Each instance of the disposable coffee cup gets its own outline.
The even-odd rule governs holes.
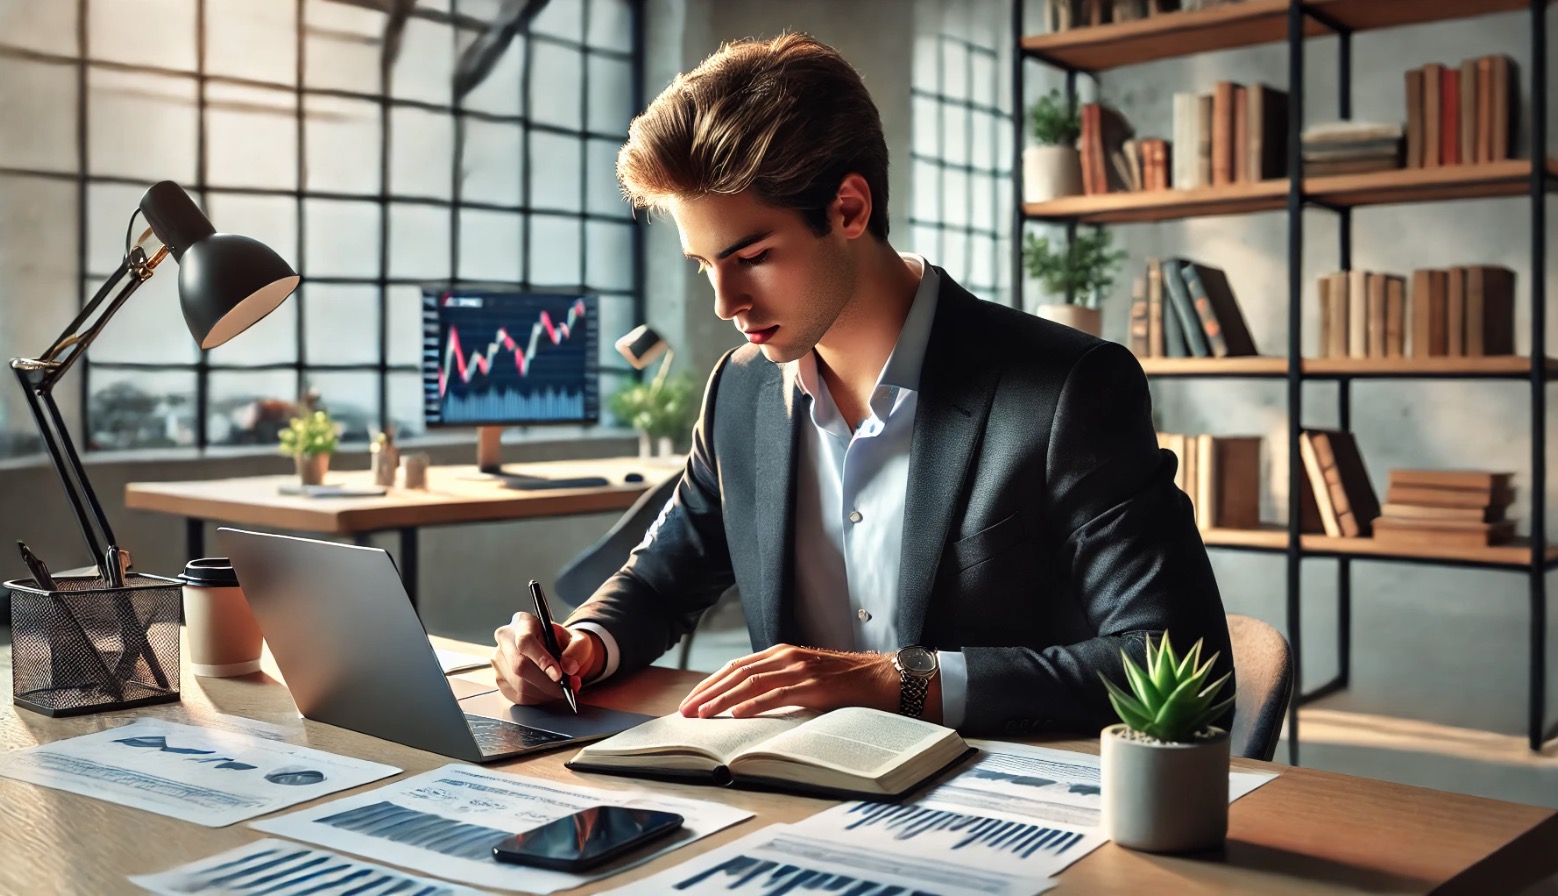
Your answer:
[[[234,570],[227,558],[207,558],[190,561],[181,576],[190,668],[195,675],[206,677],[229,677],[252,673],[260,669],[264,637],[249,607]]]

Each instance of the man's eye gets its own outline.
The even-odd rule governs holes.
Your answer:
[[[757,255],[750,257],[738,259],[741,264],[749,267],[758,265],[762,263],[767,259],[770,250],[765,249]]]

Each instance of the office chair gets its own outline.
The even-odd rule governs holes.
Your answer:
[[[1266,623],[1252,617],[1238,614],[1227,614],[1227,620],[1233,653],[1236,680],[1235,715],[1230,734],[1231,753],[1238,756],[1269,761],[1273,758],[1293,688],[1293,661],[1288,643],[1282,634]]]

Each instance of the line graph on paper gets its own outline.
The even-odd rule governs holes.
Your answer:
[[[915,804],[894,804],[863,802],[849,806],[844,824],[845,831],[869,831],[902,842],[911,841],[916,852],[922,854],[943,850],[966,854],[988,852],[1026,860],[1036,856],[1047,859],[1062,858],[1083,841],[1085,834],[1076,831],[1017,821],[962,813]]]
[[[430,292],[424,294],[423,371],[424,406],[429,424],[455,425],[594,421],[598,416],[598,332],[592,303],[582,296],[495,292]]]

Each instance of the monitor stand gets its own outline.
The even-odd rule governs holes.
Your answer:
[[[609,481],[601,476],[546,477],[506,470],[501,465],[501,426],[478,426],[477,462],[478,473],[472,478],[499,482],[505,488],[525,490],[596,487],[610,485]]]

